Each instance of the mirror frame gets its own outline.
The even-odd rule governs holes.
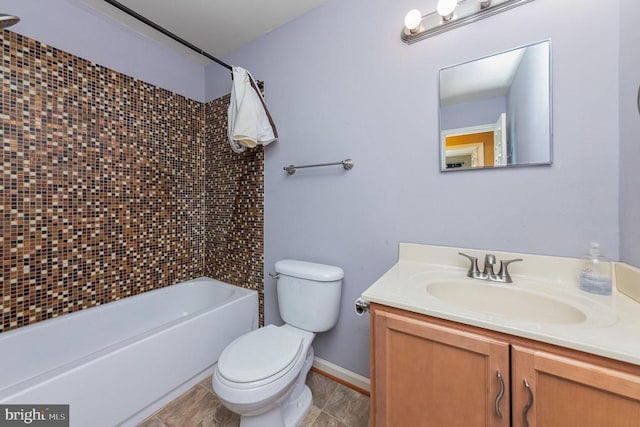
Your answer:
[[[481,170],[503,169],[532,166],[547,166],[553,164],[553,59],[551,38],[542,40],[519,46],[462,62],[448,66],[440,68],[438,72],[438,135],[439,157],[439,172],[451,172]],[[465,168],[457,168],[447,169],[444,152],[445,146],[443,139],[443,132],[448,131],[442,129],[442,93],[441,76],[443,71],[456,67],[517,50],[541,44],[546,42],[548,46],[548,63],[549,85],[548,99],[549,101],[549,127],[548,132],[549,160],[542,162],[520,163],[495,166],[485,166]],[[640,101],[640,87],[639,89],[639,103]],[[474,127],[482,127],[483,125]]]

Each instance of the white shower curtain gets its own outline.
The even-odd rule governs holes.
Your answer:
[[[228,140],[233,150],[239,153],[259,145],[266,145],[276,140],[278,136],[277,130],[256,83],[248,71],[240,67],[233,66],[233,81],[228,114]]]

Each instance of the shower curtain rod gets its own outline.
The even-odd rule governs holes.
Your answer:
[[[142,22],[192,50],[226,68],[232,72],[232,66],[224,62],[187,41],[183,39],[161,26],[150,20],[124,5],[114,0],[103,0],[106,2]]]

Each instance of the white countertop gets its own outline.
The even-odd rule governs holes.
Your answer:
[[[635,364],[640,366],[640,303],[617,291],[614,278],[614,294],[606,296],[590,294],[579,289],[577,283],[577,274],[582,263],[579,259],[432,246],[401,243],[399,261],[361,295],[364,300],[410,311],[561,346]],[[488,286],[508,287],[522,290],[569,304],[587,315],[587,319],[583,322],[562,324],[517,320],[504,315],[498,315],[482,311],[468,310],[442,300],[427,292],[427,287],[432,281],[462,281]],[[498,260],[524,258],[523,262],[515,263],[509,268],[512,274],[513,284],[499,284],[466,277],[469,261],[458,255],[459,251],[478,257],[481,270],[484,253],[494,253]],[[634,277],[640,283],[640,274]]]

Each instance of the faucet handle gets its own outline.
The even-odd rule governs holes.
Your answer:
[[[477,261],[477,257],[474,257],[461,252],[458,253],[458,254],[465,257],[470,260],[470,265],[469,269],[467,273],[467,276],[473,278],[478,276],[480,272],[478,266]]]
[[[524,260],[520,258],[518,259],[504,260],[500,261],[500,269],[497,275],[500,282],[507,283],[512,283],[512,280],[510,275],[508,271],[508,265],[514,262],[520,262]]]
[[[485,255],[484,266],[484,273],[489,275],[493,275],[494,273],[493,267],[496,263],[496,259],[495,255],[491,254],[487,254]]]

